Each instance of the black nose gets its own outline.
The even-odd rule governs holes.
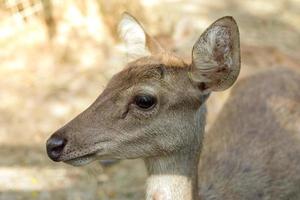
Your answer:
[[[52,135],[48,140],[46,145],[47,151],[48,156],[54,161],[58,161],[58,160],[61,155],[64,148],[67,143],[67,140],[64,138],[58,135]]]

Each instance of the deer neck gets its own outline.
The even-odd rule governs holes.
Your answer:
[[[145,163],[149,174],[147,181],[146,196],[146,200],[199,200],[198,189],[198,165],[202,144],[203,135],[204,131],[205,117],[205,111],[206,113],[205,107],[202,109],[200,109],[195,120],[195,138],[193,138],[194,143],[183,149],[170,155],[159,156],[157,157],[152,157],[145,159]]]
[[[171,156],[150,158],[146,160],[146,164],[149,174],[147,181],[146,200],[194,200],[198,199],[197,195],[198,191],[197,184],[198,186],[198,178],[197,167],[198,159],[193,158],[189,156],[185,155],[176,154]]]

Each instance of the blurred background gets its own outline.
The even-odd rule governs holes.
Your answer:
[[[54,163],[49,160],[45,151],[45,142],[49,135],[82,111],[99,95],[112,75],[122,69],[126,62],[126,56],[118,39],[116,27],[123,11],[128,11],[140,20],[150,34],[155,36],[165,47],[189,60],[192,46],[205,28],[218,18],[227,15],[234,16],[240,28],[242,53],[242,67],[241,78],[267,68],[278,67],[288,67],[300,70],[300,0],[196,0],[192,1],[178,0],[143,0],[137,1],[115,0],[106,1],[102,0],[0,0],[0,200],[25,200],[29,199],[46,200],[84,200],[105,199],[122,200],[131,199],[135,200],[143,199],[144,184],[146,173],[142,160],[133,160],[123,161],[111,167],[103,167],[97,162],[81,168],[72,167],[62,163]],[[215,93],[209,101],[209,111],[208,130],[229,93]]]

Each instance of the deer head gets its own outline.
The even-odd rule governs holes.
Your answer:
[[[238,76],[240,68],[240,56],[238,27],[232,17],[223,17],[212,24],[200,37],[192,49],[192,63],[188,64],[173,54],[164,50],[155,39],[149,36],[139,22],[129,14],[125,13],[119,25],[119,32],[126,45],[129,61],[125,68],[111,79],[102,93],[88,108],[64,126],[55,132],[47,141],[47,152],[50,158],[55,161],[62,161],[74,165],[81,165],[86,164],[96,159],[121,159],[144,158],[171,154],[191,147],[200,148],[204,125],[204,121],[199,118],[199,110],[204,107],[204,103],[210,92],[226,90],[234,83]],[[205,118],[205,108],[200,115]]]

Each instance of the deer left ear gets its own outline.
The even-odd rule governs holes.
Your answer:
[[[128,57],[129,61],[132,61],[142,57],[149,56],[152,54],[157,54],[164,50],[162,48],[158,43],[158,42],[147,34],[141,24],[133,16],[126,12],[124,12],[121,20],[119,23],[118,30],[120,37],[123,41],[125,44]]]
[[[239,74],[240,68],[240,49],[239,32],[238,27],[235,21],[232,17],[223,17],[215,22],[203,33],[195,44],[192,51],[192,65],[189,73],[191,80],[197,83],[200,90],[208,92],[211,91],[221,91],[226,89],[233,85],[237,78]]]

